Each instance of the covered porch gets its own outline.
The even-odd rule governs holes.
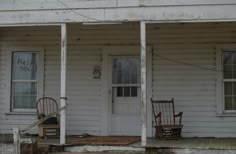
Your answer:
[[[153,147],[166,146],[172,148],[168,143],[181,147],[189,141],[188,147],[195,148],[193,144],[200,142],[206,143],[203,147],[221,144],[221,139],[200,139],[196,138],[171,141],[167,140],[155,140],[149,139],[146,143],[146,137],[153,137],[154,133],[152,129],[152,112],[150,99],[169,99],[174,98],[176,105],[176,112],[183,111],[183,137],[236,137],[236,133],[234,128],[236,120],[233,113],[223,114],[223,98],[219,98],[223,88],[218,83],[221,79],[219,73],[222,73],[219,60],[221,49],[234,50],[235,36],[235,22],[203,23],[148,23],[143,22],[139,23],[135,23],[91,24],[74,24],[52,25],[9,27],[1,28],[1,54],[6,57],[9,51],[8,47],[13,46],[14,50],[19,47],[28,47],[31,49],[41,46],[44,50],[43,61],[44,70],[42,75],[44,76],[41,96],[49,96],[55,98],[62,108],[67,100],[68,105],[65,110],[67,112],[61,112],[60,123],[61,131],[60,144],[66,144],[66,135],[78,135],[84,133],[99,136],[112,136],[110,121],[111,116],[111,87],[107,82],[111,80],[108,75],[109,56],[134,56],[140,58],[140,85],[136,86],[140,89],[139,99],[141,112],[138,116],[140,129],[136,132],[140,136],[141,142],[135,143],[143,146]],[[30,124],[38,118],[35,113],[4,112],[5,121],[2,122],[8,126],[3,126],[2,133],[7,132],[9,127],[21,126],[22,129]],[[235,146],[229,142],[235,139],[223,139],[226,143],[225,148]],[[9,110],[8,100],[6,96],[5,109]],[[11,88],[6,85],[7,88],[3,90],[7,95]],[[129,122],[126,123],[122,128],[130,128]],[[94,71],[100,71],[100,76],[94,75]],[[2,78],[7,81],[9,75],[4,75]],[[114,135],[124,135],[122,133]],[[5,69],[2,67],[2,73]]]

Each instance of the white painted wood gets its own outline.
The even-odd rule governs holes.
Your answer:
[[[118,133],[120,132],[112,132],[111,127],[112,122],[111,103],[112,102],[111,97],[111,77],[110,79],[111,73],[111,61],[109,64],[109,60],[111,56],[138,56],[138,52],[139,50],[138,46],[114,46],[108,47],[110,46],[104,46],[102,50],[103,59],[102,68],[104,76],[103,75],[104,79],[102,81],[103,88],[103,94],[102,96],[105,100],[105,109],[107,110],[103,110],[105,113],[103,118],[107,120],[105,124],[107,133],[107,135],[122,135]],[[137,116],[133,117],[132,116],[128,117],[125,117],[129,119],[129,121],[133,119],[133,123],[138,123],[137,118]],[[136,127],[135,132],[131,132],[131,130],[129,130],[131,134],[136,135],[140,135],[136,132],[138,128],[140,132],[141,130],[142,129]],[[124,122],[127,121],[124,116]]]
[[[140,74],[137,74],[137,83],[133,84],[128,83],[124,84],[112,84],[113,78],[118,78],[120,77],[118,76],[122,74],[117,74],[117,76],[113,76],[112,71],[113,73],[113,63],[115,59],[117,60],[121,60],[126,62],[126,64],[130,62],[131,60],[133,61],[137,60],[137,64],[136,66],[139,72],[140,68],[140,59],[138,55],[130,56],[132,55],[124,56],[126,55],[112,56],[113,55],[109,56],[109,62],[108,66],[110,66],[108,71],[109,73],[109,81],[110,81],[109,85],[110,85],[109,90],[111,101],[109,102],[110,106],[110,131],[109,135],[113,135],[132,136],[138,136],[140,135],[141,127],[141,122],[140,118],[141,114],[140,87],[139,78]],[[121,97],[116,94],[117,87],[131,87],[129,86],[133,86],[137,88],[137,96],[127,96],[129,97],[123,96]],[[122,67],[121,67],[120,69],[126,69]],[[125,70],[121,70],[124,71],[125,73]],[[125,47],[124,50],[126,50]]]
[[[223,77],[222,79],[223,72],[221,72],[219,71],[221,70],[223,71],[222,62],[222,49],[221,47],[217,47],[216,50],[216,69],[219,70],[217,73],[216,71],[216,110],[218,115],[222,115],[223,113],[223,105],[224,107],[223,101],[224,103],[223,96]]]
[[[146,146],[147,140],[147,90],[147,80],[146,82],[147,76],[147,61],[146,56],[147,58],[146,45],[146,23],[142,21],[141,23],[140,21],[140,47],[141,53],[140,52],[141,65],[141,123],[142,127],[141,134],[141,144],[142,146]]]
[[[21,153],[20,138],[19,129],[18,128],[14,128],[13,130],[13,134],[14,146],[14,153],[16,154],[20,154]]]
[[[67,9],[67,7],[74,9],[79,8],[102,8],[121,7],[125,7],[152,6],[174,6],[195,5],[225,5],[236,4],[234,0],[199,0],[198,1],[192,0],[161,0],[157,1],[153,0],[129,0],[128,2],[124,0],[95,0],[91,1],[87,0],[78,0],[80,1],[72,0],[60,0],[62,3],[56,0],[30,0],[32,1],[26,0],[20,0],[16,1],[12,0],[2,0],[1,3],[0,10],[3,11],[7,11],[34,10],[39,10],[60,9]],[[65,5],[61,4],[64,3]]]
[[[147,136],[152,136],[152,127],[150,127],[152,124],[152,112],[149,111],[152,111],[151,101],[152,95],[152,88],[153,90],[152,84],[153,86],[152,82],[153,68],[152,64],[153,64],[152,58],[153,48],[148,46],[147,47],[147,52],[146,50],[147,54],[147,81],[146,79],[147,83],[146,82],[147,86],[147,90],[146,88],[147,94],[147,99],[146,97],[147,103]]]
[[[66,106],[66,76],[67,54],[67,29],[66,24],[62,24],[61,27],[61,71],[61,76],[60,99],[60,107],[62,108]],[[60,144],[65,144],[66,140],[66,112],[64,108],[60,113]]]
[[[59,23],[90,22],[118,22],[116,23],[131,21],[140,21],[145,20],[145,21],[162,23],[171,22],[177,23],[178,22],[212,22],[235,21],[236,17],[234,10],[235,6],[235,2],[229,1],[221,5],[219,1],[214,3],[211,1],[205,2],[208,4],[197,4],[192,1],[185,4],[185,0],[182,5],[171,5],[169,1],[167,5],[164,4],[159,6],[154,4],[160,2],[158,1],[155,2],[151,1],[144,2],[142,5],[148,5],[145,7],[139,7],[140,5],[130,7],[131,4],[137,5],[137,0],[132,0],[132,3],[127,4],[129,7],[125,7],[126,4],[118,4],[123,0],[119,0],[117,4],[122,6],[115,9],[112,7],[104,8],[106,7],[98,8],[94,5],[92,8],[80,9],[81,8],[70,9],[67,7],[64,9],[57,9],[57,3],[54,3],[55,9],[24,10],[26,9],[20,10],[10,11],[8,10],[4,11],[0,11],[0,26],[15,24],[48,24]],[[84,1],[86,2],[97,5],[92,1]],[[109,3],[113,3],[115,1],[111,1],[107,4],[109,7]],[[65,7],[61,3],[60,7]],[[77,6],[73,2],[72,5]],[[10,3],[10,5],[15,5],[13,4]],[[181,3],[181,1],[176,3]],[[76,3],[79,5],[79,2]],[[126,1],[123,2],[127,3]]]

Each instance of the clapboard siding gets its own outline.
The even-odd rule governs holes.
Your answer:
[[[216,45],[222,43],[236,43],[236,24],[232,23],[197,23],[193,24],[148,24],[147,29],[147,40],[148,46],[153,46],[152,62],[152,93],[154,99],[169,99],[173,97],[176,103],[176,111],[184,111],[183,121],[184,125],[183,136],[191,137],[195,136],[202,137],[212,136],[219,137],[236,137],[236,117],[220,117],[216,116],[216,71]],[[103,108],[102,79],[93,79],[92,71],[95,65],[101,65],[102,61],[102,48],[105,46],[116,46],[139,45],[139,25],[135,23],[132,24],[107,25],[93,26],[74,24],[68,25],[68,52],[67,75],[67,90],[68,104],[66,121],[67,125],[67,134],[72,135],[84,133],[89,133],[95,135],[102,135],[102,117]],[[9,112],[9,105],[8,98],[5,97],[8,92],[5,87],[8,80],[6,72],[8,71],[7,64],[7,47],[10,46],[40,46],[44,48],[44,63],[45,67],[44,82],[44,95],[54,97],[59,102],[60,90],[60,27],[49,26],[47,27],[33,27],[1,28],[0,31],[0,99],[0,133],[11,133],[10,128],[17,126],[24,127],[36,120],[36,116],[30,115],[7,115],[4,113]],[[207,69],[191,66],[183,63],[190,63]],[[148,111],[149,115],[152,112]]]
[[[138,25],[132,24],[121,25],[112,27],[108,26],[83,26],[77,24],[68,26],[68,46],[67,79],[67,87],[66,91],[68,99],[68,106],[66,116],[67,130],[67,134],[72,135],[84,133],[89,133],[95,135],[101,135],[102,105],[102,84],[101,79],[93,79],[93,69],[95,65],[101,65],[102,47],[105,45],[128,45],[133,43],[137,44],[138,40]],[[15,28],[4,28],[0,29],[0,33],[1,59],[6,61],[1,61],[0,70],[1,78],[3,79],[1,83],[6,84],[7,80],[6,67],[7,46],[12,46],[32,46],[40,46],[44,48],[44,95],[54,97],[59,103],[60,89],[60,27],[50,26],[48,27],[27,27],[27,29],[21,27]],[[9,112],[9,104],[2,93],[0,97],[3,97],[0,102],[4,108],[0,108],[0,133],[11,133],[11,128],[18,126],[24,127],[36,120],[36,116],[24,115],[7,115],[4,113]],[[7,90],[0,89],[1,92],[7,93]]]
[[[228,25],[220,24],[164,24],[162,25],[149,25],[148,39],[151,44],[155,44],[153,52],[153,97],[157,99],[168,99],[175,98],[176,112],[181,111],[183,112],[183,121],[184,127],[183,132],[183,136],[191,137],[195,136],[202,137],[210,136],[219,137],[236,137],[236,133],[235,126],[236,118],[232,117],[216,117],[216,70],[216,45],[223,43],[236,43],[235,34],[235,24]],[[208,68],[207,69],[199,68],[200,67]],[[192,64],[191,65],[186,65],[186,63]]]

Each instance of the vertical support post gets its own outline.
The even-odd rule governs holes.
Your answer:
[[[60,107],[62,108],[66,106],[66,68],[67,50],[67,33],[66,24],[62,24],[61,27],[61,73],[60,96]],[[60,144],[65,144],[66,136],[66,116],[65,109],[62,109],[60,113]]]
[[[141,61],[141,115],[142,113],[141,118],[142,129],[141,132],[141,142],[142,146],[146,146],[147,140],[147,136],[146,132],[147,128],[146,129],[147,117],[147,109],[146,92],[147,87],[146,82],[146,72],[147,68],[146,59],[146,23],[143,21],[141,21],[140,24],[140,45],[141,55],[140,53]]]
[[[20,154],[20,149],[21,151],[20,146],[20,138],[19,129],[17,128],[13,128],[13,133],[14,147],[14,154]]]

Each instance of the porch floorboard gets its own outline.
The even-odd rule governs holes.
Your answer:
[[[204,149],[215,150],[213,149],[220,150],[236,150],[236,138],[190,138],[170,139],[162,139],[152,138],[148,138],[146,148],[164,148],[183,149]],[[59,139],[38,139],[40,145],[45,144],[50,145],[55,144],[59,144]],[[86,138],[81,138],[74,136],[68,136],[67,138],[67,142],[75,142],[84,140]],[[139,141],[137,142],[132,144],[126,145],[129,147],[140,148],[141,146],[141,142]]]
[[[164,139],[148,138],[146,148],[163,148],[182,149],[197,149],[216,150],[236,150],[236,138],[189,138],[171,139]],[[134,144],[140,145],[140,143],[136,143]]]

